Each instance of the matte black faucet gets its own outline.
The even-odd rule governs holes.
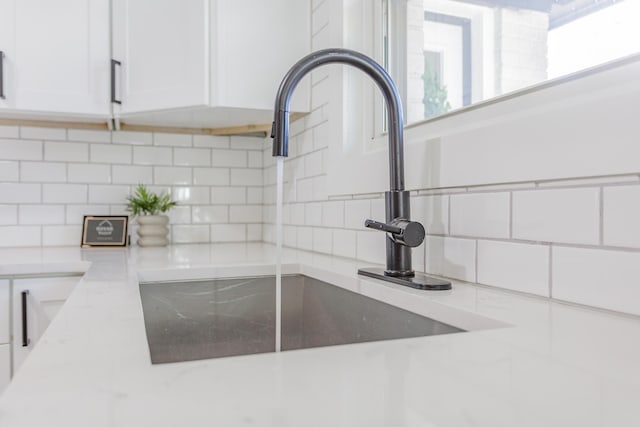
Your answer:
[[[396,86],[384,68],[367,56],[352,50],[333,48],[318,51],[310,54],[300,60],[288,71],[279,88],[275,103],[275,115],[272,130],[273,146],[272,153],[274,157],[288,157],[289,123],[290,100],[294,90],[301,79],[312,70],[320,66],[331,63],[341,63],[353,66],[363,71],[373,79],[382,92],[385,100],[388,114],[389,134],[389,168],[390,190],[385,193],[386,223],[370,220],[365,220],[365,227],[381,230],[387,233],[386,246],[386,269],[367,268],[358,270],[359,274],[409,286],[420,289],[441,290],[451,289],[451,283],[414,272],[412,268],[411,248],[419,246],[425,238],[425,229],[421,224],[410,220],[410,194],[404,187],[403,126],[402,106]]]

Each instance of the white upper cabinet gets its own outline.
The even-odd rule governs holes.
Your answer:
[[[121,101],[120,114],[178,108],[204,106],[209,104],[208,71],[209,30],[208,26],[209,0],[113,0],[113,58],[119,62],[115,69],[116,100]]]
[[[114,114],[129,124],[200,127],[218,127],[270,123],[277,89],[287,70],[299,59],[310,52],[310,0],[246,0],[242,1],[220,0],[113,0],[113,58],[117,61],[115,77],[116,97],[121,103],[114,106]],[[300,84],[293,99],[292,111],[309,112],[310,85],[306,78]]]
[[[2,91],[4,96],[0,101],[0,115],[43,114],[55,116],[108,118],[110,114],[109,93],[109,0],[0,0],[0,49],[3,53]]]

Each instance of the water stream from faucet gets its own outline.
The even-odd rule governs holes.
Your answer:
[[[284,157],[276,157],[276,209],[276,304],[275,344],[275,351],[278,352],[281,350],[281,293],[282,259],[283,223],[283,180]]]

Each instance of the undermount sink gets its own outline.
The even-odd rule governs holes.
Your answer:
[[[140,284],[145,325],[152,363],[165,363],[261,353],[274,352],[276,344],[275,327],[275,276],[266,277],[173,282],[149,282]],[[462,330],[440,322],[306,276],[298,275],[282,277],[281,351],[327,346],[462,332]]]

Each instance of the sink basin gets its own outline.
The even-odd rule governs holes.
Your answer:
[[[267,277],[194,281],[141,283],[140,287],[146,332],[153,364],[271,352],[275,352],[275,276]],[[281,351],[461,332],[460,329],[309,277],[298,275],[282,277]]]

